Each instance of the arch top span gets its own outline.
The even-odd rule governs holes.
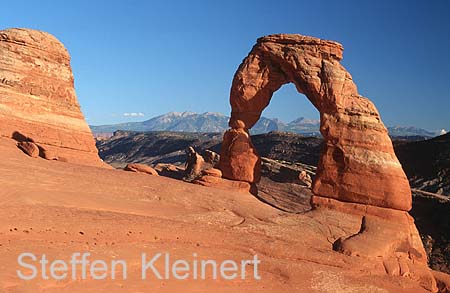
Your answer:
[[[232,129],[225,134],[220,165],[224,178],[252,182],[259,180],[260,159],[251,142],[248,131],[259,119],[263,110],[268,106],[274,92],[287,83],[293,83],[298,91],[307,97],[320,113],[321,121],[321,132],[325,141],[313,187],[316,202],[323,198],[331,198],[346,202],[358,203],[407,211],[411,208],[411,195],[408,180],[394,152],[391,140],[376,108],[370,100],[360,95],[350,73],[340,64],[344,48],[339,43],[301,35],[278,34],[259,38],[234,75],[230,94],[231,116],[229,124]]]
[[[246,128],[250,129],[258,120],[262,111],[269,103],[273,93],[286,83],[293,83],[299,92],[305,95],[319,111],[339,106],[333,98],[337,95],[358,95],[356,87],[351,76],[339,62],[342,58],[343,48],[339,43],[306,36],[282,34],[259,38],[256,44],[240,66],[234,77],[231,90],[230,101],[232,109],[232,118],[229,123],[233,123],[236,119],[244,122]]]

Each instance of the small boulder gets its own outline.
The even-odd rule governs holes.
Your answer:
[[[171,164],[162,163],[158,163],[154,168],[159,174],[161,176],[169,177],[175,179],[181,180],[185,175],[185,169],[179,166],[178,166]]]
[[[41,157],[47,160],[59,160],[58,156],[52,151],[48,149],[41,146],[39,146],[40,152],[40,157]]]
[[[39,152],[40,154],[39,148],[35,143],[28,141],[20,141],[22,142],[18,142],[17,146],[26,154],[31,157],[35,158],[39,157]]]
[[[126,171],[136,172],[145,173],[151,175],[157,176],[159,175],[157,171],[153,168],[149,166],[143,164],[131,163],[132,164],[127,164],[125,168],[123,169]]]

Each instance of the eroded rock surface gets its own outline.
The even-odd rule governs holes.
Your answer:
[[[74,87],[74,81],[70,64],[70,57],[65,47],[53,36],[47,33],[28,29],[9,29],[0,31],[0,136],[12,138],[19,135],[31,138],[35,144],[47,150],[48,154],[52,153],[51,157],[62,157],[67,161],[86,165],[105,166],[98,156],[93,137],[80,109]]]
[[[249,133],[243,128],[234,128],[225,132],[222,145],[222,149],[220,157],[219,168],[221,169],[224,178],[252,183],[259,182],[260,178],[261,161],[256,149],[252,144]]]
[[[257,43],[236,72],[231,88],[230,101],[232,109],[230,125],[233,129],[249,129],[258,121],[264,108],[268,106],[273,93],[286,83],[294,83],[299,92],[305,94],[321,114],[321,132],[325,139],[325,144],[318,167],[316,179],[313,186],[314,195],[346,201],[391,208],[407,211],[411,208],[411,194],[407,179],[394,153],[392,144],[387,132],[373,103],[359,94],[351,76],[341,64],[343,48],[339,43],[306,36],[281,34],[268,36],[258,39]],[[259,179],[258,170],[260,162],[252,159],[244,162],[236,159],[241,154],[251,152],[250,143],[247,148],[237,147],[229,147],[225,144],[229,139],[224,139],[224,145],[222,149],[220,167],[225,177],[237,180],[255,182]]]
[[[20,141],[22,142],[18,142],[17,146],[26,154],[31,157],[35,158],[39,157],[39,149],[37,145],[32,142],[24,141]]]
[[[313,194],[311,202],[316,211],[334,210],[360,217],[360,230],[337,237],[333,242],[333,249],[344,254],[377,263],[389,275],[408,277],[417,281],[427,290],[437,291],[437,283],[427,265],[427,256],[412,217],[406,212],[411,209],[412,201],[410,186],[403,170],[395,154],[391,140],[377,110],[371,101],[359,94],[351,76],[341,64],[343,48],[339,43],[306,36],[281,34],[268,36],[258,39],[257,43],[235,73],[231,89],[230,100],[232,111],[229,123],[230,129],[224,135],[219,166],[225,178],[252,183],[259,182],[261,162],[248,134],[270,102],[273,93],[286,83],[294,83],[299,93],[305,94],[321,115],[321,132],[324,138],[324,145],[312,187]],[[296,179],[308,180],[306,171]]]
[[[0,292],[38,292],[44,289],[51,292],[104,292],[106,287],[110,292],[148,292],[150,284],[156,291],[173,292],[410,292],[427,292],[418,282],[407,277],[388,276],[383,262],[332,252],[332,243],[342,237],[358,233],[362,217],[327,209],[298,214],[282,212],[263,203],[246,192],[199,186],[160,176],[138,176],[134,173],[79,165],[68,165],[61,162],[27,158],[10,139],[0,138],[0,167],[2,174],[0,178],[2,211],[0,215]],[[206,281],[190,278],[181,282],[172,277],[166,280],[151,279],[141,280],[141,255],[144,251],[150,255],[160,251],[169,252],[172,260],[191,258],[194,252],[206,259],[239,261],[252,258],[256,253],[261,260],[261,279],[212,280],[209,272]],[[30,251],[39,254],[45,252],[49,260],[62,259],[69,261],[71,252],[87,251],[92,253],[92,259],[104,260],[123,259],[128,262],[128,278],[122,281],[120,274],[114,281],[109,277],[100,282],[91,278],[62,281],[37,278],[26,282],[17,277],[17,256],[25,251]],[[442,274],[437,278],[442,286],[448,275]],[[75,275],[80,276],[82,272],[81,266],[77,266]],[[162,260],[157,265],[162,272],[164,264]],[[227,183],[244,183],[223,179]]]
[[[145,173],[151,175],[157,176],[159,175],[157,171],[153,168],[144,164],[130,163],[131,164],[127,164],[127,166],[123,169],[126,171],[128,171],[140,173]]]
[[[187,159],[185,165],[185,178],[183,178],[187,181],[191,181],[198,177],[205,166],[205,162],[203,157],[199,154],[197,153],[193,147],[188,147],[186,150]]]

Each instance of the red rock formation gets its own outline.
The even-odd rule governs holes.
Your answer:
[[[241,181],[230,180],[216,176],[217,174],[205,174],[192,181],[192,183],[199,185],[216,188],[223,190],[230,190],[239,192],[244,193],[251,193],[255,194],[255,185],[247,182]]]
[[[234,180],[245,181],[250,183],[259,182],[260,178],[261,160],[256,150],[251,141],[248,131],[242,128],[234,128],[225,132],[223,139],[219,165],[224,177],[225,178]]]
[[[185,175],[184,179],[187,181],[191,181],[195,179],[196,177],[200,175],[201,172],[205,165],[205,162],[202,156],[198,153],[197,153],[193,147],[188,147],[186,150],[187,159],[185,163]]]
[[[436,281],[427,266],[427,257],[413,220],[407,212],[411,207],[412,198],[408,181],[394,152],[391,140],[375,106],[366,98],[359,95],[351,76],[340,63],[343,47],[335,42],[297,35],[273,35],[258,39],[257,43],[235,73],[230,96],[232,111],[229,124],[231,128],[224,135],[219,166],[225,178],[253,183],[259,181],[260,163],[247,131],[258,121],[264,108],[268,106],[273,93],[286,83],[294,83],[299,92],[305,94],[321,115],[321,132],[325,140],[325,146],[322,152],[312,190],[314,194],[311,203],[315,209],[312,216],[331,210],[357,215],[361,222],[360,230],[347,233],[334,242],[333,249],[347,255],[356,256],[380,263],[388,275],[408,276],[419,281],[423,287],[431,291],[437,291]]]
[[[24,29],[10,29],[0,31],[0,136],[14,138],[18,140],[22,137],[31,138],[34,143],[46,150],[47,154],[52,153],[52,157],[61,158],[66,161],[87,165],[105,166],[98,156],[93,137],[80,109],[74,88],[74,80],[70,65],[70,56],[62,44],[50,34],[34,30]]]
[[[408,211],[411,207],[411,195],[408,181],[395,155],[391,141],[375,106],[366,98],[359,95],[351,76],[340,63],[342,56],[343,48],[339,43],[306,36],[281,34],[268,36],[258,39],[257,43],[236,72],[231,88],[230,101],[232,109],[230,125],[234,130],[228,131],[224,137],[224,146],[221,153],[220,168],[226,178],[256,183],[259,177],[260,162],[249,141],[245,143],[233,143],[238,136],[237,129],[243,129],[244,133],[257,122],[264,108],[268,106],[273,93],[286,83],[294,83],[299,92],[305,94],[321,115],[321,132],[325,140],[325,147],[322,153],[313,187],[314,196],[337,199],[344,202],[359,203]]]
[[[202,170],[202,175],[211,176],[220,178],[222,177],[222,173],[221,170],[214,168],[210,168],[208,169]]]
[[[26,154],[30,156],[31,157],[35,158],[39,157],[39,149],[37,145],[32,142],[24,141],[20,141],[22,142],[18,142],[17,146]]]
[[[131,163],[129,165],[128,163],[124,169],[126,171],[136,172],[145,173],[151,175],[157,176],[159,175],[157,171],[153,168],[149,166],[143,164]]]

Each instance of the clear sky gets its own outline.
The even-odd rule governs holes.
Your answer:
[[[345,46],[343,65],[349,70],[357,84],[361,94],[371,99],[379,110],[386,125],[412,125],[432,130],[450,127],[450,0],[398,1],[391,0],[291,1],[194,1],[94,1],[25,1],[15,0],[2,5],[0,28],[21,27],[33,28],[50,32],[65,44],[71,55],[77,93],[82,109],[90,124],[102,124],[145,119],[171,111],[218,112],[228,114],[230,110],[228,99],[233,74],[259,36],[276,33],[297,33],[339,41]],[[297,94],[293,86],[286,85],[276,93],[263,115],[289,121],[300,116],[316,118],[318,113],[304,96]],[[124,113],[143,113],[133,117]]]

